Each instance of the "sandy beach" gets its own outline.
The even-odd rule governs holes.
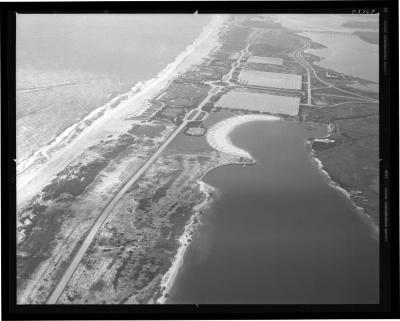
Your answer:
[[[209,204],[211,196],[210,193],[216,191],[213,187],[208,185],[201,180],[198,182],[200,190],[205,194],[205,199],[199,204],[193,208],[194,212],[186,226],[184,232],[179,239],[179,247],[177,252],[168,271],[163,275],[160,286],[161,288],[161,295],[155,302],[159,304],[164,304],[167,300],[169,294],[183,263],[185,253],[189,245],[195,226],[194,222],[202,210]],[[234,146],[229,138],[229,134],[238,126],[247,122],[254,121],[276,121],[281,119],[278,117],[266,115],[244,115],[229,118],[214,125],[207,133],[207,141],[213,148],[224,153],[234,156],[252,159],[251,155],[246,151]]]
[[[177,253],[173,259],[172,264],[168,271],[163,275],[160,286],[161,288],[161,295],[156,301],[157,304],[164,304],[166,301],[177,276],[180,269],[183,263],[184,256],[187,249],[190,243],[193,232],[195,228],[195,220],[199,215],[204,208],[209,204],[211,196],[210,193],[214,191],[214,188],[208,185],[201,181],[198,180],[199,188],[205,196],[204,200],[193,208],[194,213],[189,220],[185,228],[184,232],[179,239],[179,247]]]
[[[29,159],[17,166],[17,206],[18,210],[22,207],[48,183],[54,178],[56,174],[90,146],[98,143],[108,135],[117,135],[126,131],[132,126],[132,121],[125,119],[129,116],[140,114],[147,106],[147,101],[159,94],[173,79],[193,66],[201,63],[204,58],[219,46],[218,35],[228,16],[215,15],[196,40],[170,64],[153,79],[137,85],[128,93],[115,98],[107,104],[95,110],[78,124],[70,127],[55,139],[50,146],[46,146]],[[126,99],[120,102],[118,106],[111,108],[112,104],[123,95],[127,95]],[[96,118],[88,127],[82,128],[84,121],[92,118]],[[79,135],[73,134],[78,127],[80,130]],[[56,150],[53,154],[47,153],[49,149]]]
[[[183,262],[186,251],[190,243],[195,226],[194,222],[204,208],[210,203],[211,197],[210,192],[215,193],[216,189],[200,180],[198,182],[200,190],[202,191],[206,198],[199,204],[193,208],[194,212],[187,224],[184,232],[179,239],[179,247],[177,253],[174,258],[170,269],[163,275],[160,286],[161,288],[161,295],[155,302],[159,304],[164,304],[167,300]],[[233,144],[229,137],[230,134],[236,127],[248,122],[257,121],[277,121],[281,119],[275,116],[265,115],[243,115],[241,116],[237,116],[226,119],[214,125],[207,133],[207,141],[214,149],[232,156],[245,158],[253,160],[252,156],[248,152],[233,145]],[[216,166],[218,167],[235,164],[243,164],[237,162]],[[210,171],[216,168],[217,167],[210,169]]]
[[[211,128],[207,133],[207,140],[211,147],[217,150],[234,156],[252,159],[252,156],[246,151],[233,145],[232,141],[230,140],[229,135],[236,127],[245,123],[253,121],[277,121],[281,119],[275,116],[265,115],[243,115],[229,118],[223,121],[218,123]]]

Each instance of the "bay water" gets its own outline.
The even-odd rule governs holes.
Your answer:
[[[309,137],[322,137],[326,135],[325,126],[285,122],[260,122],[246,124],[236,128],[230,136],[234,144],[250,152],[258,163],[250,166],[230,165],[217,168],[209,172],[203,179],[206,183],[216,188],[218,196],[203,216],[202,223],[193,236],[193,240],[185,255],[183,264],[166,303],[215,304],[357,304],[378,303],[379,297],[379,245],[370,228],[365,224],[349,200],[340,191],[328,185],[328,179],[321,174],[311,159],[309,147],[304,140]]]

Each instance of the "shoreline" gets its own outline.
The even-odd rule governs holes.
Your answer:
[[[87,121],[93,122],[103,116],[108,111],[113,108],[113,104],[114,104],[125,96],[130,94],[131,92],[135,94],[141,91],[144,82],[140,82],[133,86],[130,92],[117,95],[104,105],[96,108],[80,120],[65,129],[59,134],[47,143],[34,152],[26,158],[20,161],[16,160],[17,175],[21,175],[34,164],[44,158],[48,160],[51,158],[51,150],[54,149],[56,154],[57,150],[57,146],[60,148],[62,144],[68,143],[69,140],[74,139],[74,135],[78,135],[90,127],[90,125],[82,128]]]
[[[358,206],[352,198],[352,194],[356,191],[349,191],[344,188],[334,181],[328,172],[324,168],[322,161],[316,157],[316,152],[313,148],[312,145],[314,141],[324,141],[330,142],[335,141],[330,138],[333,129],[332,124],[327,124],[328,133],[325,137],[317,138],[306,139],[306,143],[310,148],[310,154],[311,160],[318,170],[328,181],[328,185],[334,189],[338,191],[343,195],[349,200],[353,207],[360,216],[364,223],[365,223],[372,229],[372,233],[374,238],[379,239],[379,226],[377,226],[372,217],[366,213],[364,207]]]
[[[183,263],[186,251],[192,240],[192,236],[196,227],[195,219],[197,219],[201,213],[201,210],[211,204],[212,200],[211,193],[215,193],[218,189],[204,182],[203,179],[207,174],[219,167],[235,165],[250,165],[255,164],[255,160],[249,153],[233,145],[229,137],[230,133],[238,126],[245,123],[253,121],[273,121],[282,120],[279,117],[266,115],[241,115],[227,118],[213,125],[207,134],[207,140],[211,147],[221,152],[240,158],[245,158],[251,161],[251,163],[238,161],[218,165],[211,168],[204,173],[198,181],[199,187],[202,193],[205,194],[205,199],[200,203],[192,208],[194,212],[189,219],[185,227],[184,233],[180,236],[178,241],[179,245],[177,252],[172,261],[172,264],[166,273],[162,277],[160,285],[160,296],[154,299],[156,304],[165,304]],[[213,140],[215,147],[209,142],[209,137],[215,137],[214,135],[219,138]]]
[[[23,166],[19,165],[17,180],[18,209],[33,197],[60,171],[88,147],[100,141],[106,135],[124,132],[130,128],[133,122],[123,119],[129,115],[138,114],[144,110],[147,106],[146,102],[159,94],[180,74],[188,70],[195,65],[199,64],[214,50],[220,46],[219,33],[229,16],[215,15],[207,25],[205,25],[199,36],[182,52],[155,77],[147,81],[136,84],[129,92],[113,98],[109,103],[94,110],[87,116],[105,113],[96,119],[87,127],[77,134],[68,145],[61,148],[48,158],[45,164],[40,164],[40,156],[44,150],[57,147],[61,141],[70,135],[77,124],[69,127],[54,140],[52,145],[47,146],[36,152],[36,159],[32,159]],[[118,106],[112,107],[110,106],[123,96],[129,96],[124,100],[119,102]],[[85,122],[83,118],[79,123]]]
[[[191,216],[188,222],[185,226],[184,233],[180,236],[178,240],[179,246],[177,252],[172,261],[172,264],[166,273],[162,277],[160,285],[161,290],[160,291],[161,295],[155,300],[156,304],[165,304],[181,267],[182,267],[183,263],[184,256],[188,247],[191,243],[193,234],[196,227],[195,219],[201,214],[202,210],[208,206],[211,202],[211,193],[216,191],[215,188],[205,183],[201,179],[197,182],[199,185],[199,189],[205,196],[204,200],[200,203],[192,208],[194,212]]]
[[[167,300],[180,270],[184,262],[184,257],[187,249],[192,241],[192,235],[196,227],[194,221],[201,214],[201,210],[211,204],[212,200],[211,192],[217,192],[216,188],[205,183],[203,179],[206,175],[217,168],[225,166],[249,164],[250,165],[255,163],[255,161],[248,152],[253,163],[248,163],[239,161],[215,166],[202,175],[198,182],[202,191],[206,195],[204,200],[193,208],[194,211],[185,227],[184,233],[179,238],[179,247],[177,252],[173,259],[171,267],[168,270],[162,277],[160,288],[161,295],[155,299],[156,304],[165,304]],[[324,170],[322,162],[315,156],[315,151],[312,147],[312,141],[326,141],[331,142],[330,136],[334,128],[332,124],[327,124],[327,135],[323,137],[309,138],[305,140],[306,144],[310,146],[310,154],[311,162],[317,166],[318,170],[324,177],[328,179],[328,185],[337,190],[347,198],[360,216],[362,220],[372,228],[373,237],[379,236],[379,229],[375,224],[370,216],[350,198],[352,194],[343,188],[332,179],[327,171]],[[219,144],[215,146],[222,148],[216,150],[238,157],[244,157],[237,155],[245,151],[234,146],[229,138],[229,134],[238,126],[247,122],[265,120],[264,115],[242,115],[231,117],[221,121],[212,127],[217,129],[221,128],[226,136],[220,137]],[[275,119],[267,119],[271,121],[281,120],[282,119],[271,115]],[[247,116],[255,116],[253,117],[241,118]],[[319,123],[311,123],[314,124],[321,124]]]
[[[201,214],[201,210],[212,203],[211,192],[217,192],[216,188],[205,183],[203,179],[207,174],[219,167],[245,164],[251,165],[256,163],[253,157],[247,152],[234,146],[229,138],[229,134],[238,126],[247,122],[265,120],[272,121],[283,120],[279,117],[264,115],[242,115],[230,117],[215,124],[212,128],[223,130],[225,136],[217,136],[221,139],[215,144],[218,149],[211,145],[207,136],[207,140],[211,146],[221,152],[229,154],[237,157],[244,152],[248,154],[253,163],[242,162],[240,161],[217,165],[210,169],[200,178],[198,182],[202,191],[206,195],[204,200],[193,208],[194,211],[185,227],[184,233],[179,237],[179,247],[177,252],[173,259],[171,267],[168,270],[162,277],[160,288],[161,295],[154,301],[158,304],[165,304],[179,272],[184,262],[184,256],[188,247],[192,241],[192,235],[196,226],[193,221]],[[373,237],[376,238],[379,236],[379,229],[365,210],[354,202],[351,197],[352,194],[342,187],[331,178],[328,172],[323,169],[323,164],[315,155],[315,151],[312,147],[312,142],[317,141],[332,142],[335,140],[329,139],[334,128],[333,124],[326,124],[328,134],[323,137],[309,138],[305,140],[306,144],[310,146],[310,157],[313,164],[317,166],[318,170],[324,177],[328,179],[328,185],[337,190],[348,199],[363,221],[369,225],[372,229]],[[270,117],[266,120],[263,116]],[[313,124],[321,124],[317,123],[310,122]]]
[[[355,63],[357,61],[344,61],[340,59],[344,54],[343,48],[339,51],[338,47],[334,47],[331,40],[323,40],[324,35],[317,32],[302,31],[298,33],[298,35],[309,39],[313,42],[317,43],[326,47],[317,49],[313,48],[308,48],[303,52],[319,57],[319,61],[314,62],[314,64],[323,69],[330,69],[336,72],[348,75],[352,77],[359,78],[377,84],[379,83],[379,70],[374,70],[374,73],[370,72],[369,73],[365,72],[363,68]],[[353,37],[352,40],[359,39],[359,44],[362,45],[368,54],[367,59],[371,59],[371,61],[377,61],[379,52],[377,45],[366,42],[360,38],[355,34],[350,33],[345,37]],[[350,48],[346,54],[346,55],[351,57],[359,48]],[[331,53],[336,50],[340,52],[336,56]],[[348,65],[355,65],[355,67],[349,70]]]
[[[139,81],[127,92],[119,94],[115,96],[109,101],[105,104],[92,110],[85,116],[77,122],[66,128],[59,134],[47,143],[39,148],[30,155],[20,161],[16,160],[17,166],[17,175],[21,174],[35,162],[39,160],[38,158],[43,157],[49,159],[50,157],[48,153],[52,148],[56,148],[57,145],[65,143],[65,141],[71,138],[74,134],[80,133],[84,131],[88,128],[90,128],[90,124],[84,128],[80,128],[82,124],[83,126],[85,122],[90,121],[95,122],[99,117],[105,116],[104,113],[111,109],[115,108],[114,104],[119,103],[124,100],[135,94],[138,94],[146,85],[147,81]]]
[[[242,149],[235,146],[232,142],[229,137],[230,133],[238,126],[248,122],[255,121],[277,121],[282,119],[276,116],[266,115],[241,115],[239,116],[234,116],[217,123],[208,130],[207,135],[207,141],[211,147],[218,151],[234,156],[243,158],[255,161],[254,160],[250,153]]]
[[[241,162],[229,162],[229,163],[217,165],[209,169],[201,176],[197,182],[200,190],[205,196],[203,201],[192,208],[193,213],[185,226],[184,233],[178,238],[179,245],[178,250],[173,259],[172,264],[166,273],[162,277],[161,282],[159,286],[161,295],[155,299],[155,304],[165,304],[168,298],[180,270],[184,262],[185,253],[192,241],[192,237],[198,223],[195,223],[195,219],[198,219],[204,209],[205,209],[212,203],[213,199],[211,193],[218,193],[218,190],[214,187],[204,182],[203,179],[207,174],[216,169],[224,166],[241,165],[245,164],[251,165],[256,162],[250,164]]]

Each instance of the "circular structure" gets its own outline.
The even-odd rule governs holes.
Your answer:
[[[229,135],[235,127],[244,123],[252,121],[276,121],[281,119],[275,116],[265,115],[243,115],[229,118],[218,123],[211,127],[207,134],[207,140],[210,146],[217,150],[234,156],[252,159],[251,155],[246,151],[242,149],[235,146],[230,140]]]

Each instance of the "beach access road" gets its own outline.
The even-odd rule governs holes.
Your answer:
[[[176,128],[176,129],[159,148],[143,165],[140,169],[127,178],[120,184],[119,189],[109,201],[104,209],[96,221],[91,228],[82,244],[71,261],[69,265],[49,297],[46,304],[56,304],[82,259],[98,232],[112,212],[113,209],[130,187],[130,186],[136,182],[157,159],[161,154],[174,139],[185,127],[191,120],[192,113],[197,113],[201,112],[203,106],[207,104],[212,97],[220,93],[224,86],[214,82],[207,82],[212,87],[209,91],[207,96],[203,100],[197,107],[186,114],[180,126]],[[225,76],[229,75],[229,79],[240,62],[240,61],[248,52],[250,44],[254,41],[254,35],[249,41],[247,46],[242,51],[238,59],[232,63],[230,71]]]
[[[245,56],[249,54],[249,49],[252,44],[254,44],[257,38],[258,34],[257,32],[254,32],[250,35],[248,43],[246,47],[240,51],[240,55],[232,65],[231,69],[230,70],[227,74],[222,77],[222,82],[227,82],[229,86],[233,86],[235,85],[232,81],[233,74],[237,67],[239,67],[241,63],[241,61]]]
[[[307,73],[307,105],[311,105],[311,78],[310,71],[312,67],[306,62],[302,56],[302,52],[310,47],[310,43],[308,41],[304,46],[300,48],[295,50],[292,54],[293,57],[296,61],[298,63],[304,67],[306,69]]]
[[[89,248],[93,240],[104,223],[111,214],[113,209],[130,187],[131,185],[135,183],[156,160],[172,141],[183,129],[190,121],[189,116],[195,111],[200,112],[202,107],[209,101],[211,97],[219,93],[223,87],[214,85],[217,90],[211,89],[205,99],[193,110],[185,116],[182,123],[167,139],[159,148],[143,165],[139,170],[132,174],[132,176],[126,178],[120,185],[118,192],[110,200],[96,221],[91,228],[82,244],[71,261],[69,265],[50,296],[47,301],[47,304],[56,304],[68,283],[78,266],[86,252]]]

